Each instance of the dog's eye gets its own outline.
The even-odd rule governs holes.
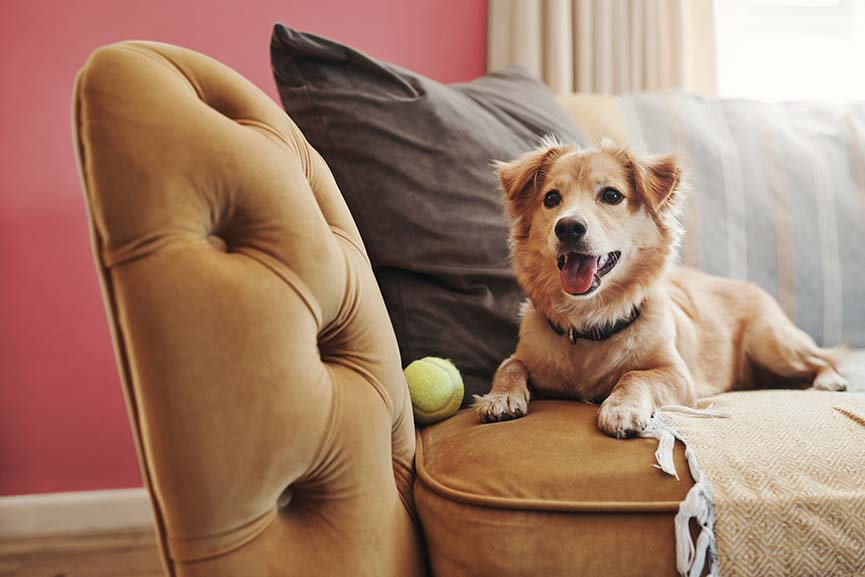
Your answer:
[[[557,190],[554,189],[547,192],[544,198],[543,202],[545,207],[549,209],[554,207],[560,204],[561,200],[561,193]]]
[[[615,205],[620,203],[624,199],[624,195],[620,192],[614,188],[610,187],[605,187],[601,192],[599,196],[600,200],[606,204]]]

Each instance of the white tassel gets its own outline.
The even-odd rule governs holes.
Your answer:
[[[656,467],[679,480],[673,459],[673,451],[675,444],[676,437],[670,427],[663,420],[656,416],[652,416],[648,426],[638,436],[658,439],[658,447],[655,453],[655,457],[657,462]]]
[[[708,561],[711,577],[718,577],[716,546],[714,531],[715,514],[713,493],[694,453],[688,444],[668,422],[663,418],[662,411],[706,418],[728,418],[731,414],[721,411],[715,411],[710,407],[701,410],[675,405],[668,405],[656,411],[653,415],[649,424],[639,436],[659,439],[659,443],[655,455],[657,467],[666,473],[679,479],[673,460],[675,440],[680,440],[685,447],[685,456],[692,476],[695,482],[680,505],[675,520],[677,563],[677,571],[684,577],[699,577]],[[691,518],[700,525],[700,531],[696,543],[691,539],[690,526]]]

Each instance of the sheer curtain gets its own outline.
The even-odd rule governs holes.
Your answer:
[[[716,74],[713,0],[488,0],[488,69],[493,70],[513,64],[521,64],[543,78],[552,89],[560,93],[579,92],[610,93],[677,88],[712,96],[716,91]]]

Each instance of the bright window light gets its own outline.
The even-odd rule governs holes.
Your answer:
[[[741,97],[765,100],[825,100],[836,101],[865,99],[865,0],[715,0],[718,44],[718,90],[722,97]]]

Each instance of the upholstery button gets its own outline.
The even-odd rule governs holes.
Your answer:
[[[216,235],[208,235],[207,240],[213,247],[220,251],[224,252],[228,252],[228,248],[227,244],[224,239]]]
[[[278,510],[283,510],[288,507],[291,501],[293,493],[290,487],[288,487],[279,495],[277,502],[277,506]]]

